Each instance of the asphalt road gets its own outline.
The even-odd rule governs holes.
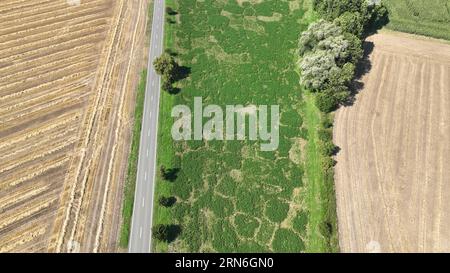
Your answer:
[[[149,57],[146,89],[141,134],[136,186],[131,229],[128,252],[133,253],[147,253],[151,252],[151,245],[152,239],[151,232],[153,212],[153,205],[154,189],[156,169],[157,135],[160,93],[160,84],[161,80],[153,68],[152,64],[155,58],[161,55],[163,51],[164,17],[165,11],[164,0],[155,0],[154,5],[151,38],[151,42],[149,50]]]

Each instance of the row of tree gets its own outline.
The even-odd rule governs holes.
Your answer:
[[[180,225],[175,225],[159,224],[152,227],[152,237],[160,241],[164,241],[169,242],[175,239],[178,234],[181,230]],[[161,165],[159,170],[161,179],[166,182],[173,182],[177,179],[177,175],[180,169],[174,168],[167,168],[163,165]],[[173,196],[161,196],[158,200],[159,205],[168,208],[173,206],[177,202],[177,198]]]
[[[302,33],[299,42],[300,67],[302,84],[310,90],[318,93],[316,97],[316,103],[319,109],[324,112],[331,112],[340,104],[349,100],[351,84],[355,74],[356,66],[363,56],[362,39],[375,27],[387,20],[387,10],[382,4],[375,1],[361,0],[314,0],[313,4],[316,11],[320,13],[324,19],[310,25],[308,29]]]
[[[162,89],[171,94],[177,93],[174,86],[175,82],[183,77],[183,68],[177,62],[174,57],[175,54],[168,50],[167,50],[153,62],[154,69],[162,78]],[[157,240],[167,242],[173,241],[181,231],[181,227],[179,225],[169,224],[158,224],[152,227],[152,236]],[[163,165],[161,165],[159,171],[161,179],[166,182],[173,182],[176,180],[179,169],[173,168],[167,168]],[[160,206],[168,208],[173,206],[177,202],[177,198],[173,196],[162,196],[157,200]],[[174,16],[179,13],[170,7],[166,7],[167,18],[167,22],[172,24],[176,22],[170,18]]]
[[[163,181],[168,182],[174,182],[177,178],[179,170],[178,168],[167,168],[163,165],[161,165],[160,170],[160,176]],[[161,206],[166,207],[172,207],[177,201],[176,197],[171,196],[169,197],[165,196],[161,196],[158,201]]]

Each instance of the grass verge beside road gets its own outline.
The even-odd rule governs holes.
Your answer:
[[[122,248],[127,248],[128,244],[131,226],[131,221],[133,210],[134,198],[139,152],[142,121],[143,111],[144,105],[146,84],[147,70],[144,70],[141,74],[141,78],[139,83],[136,97],[135,112],[135,119],[132,136],[132,143],[128,161],[128,169],[124,189],[124,195],[122,211],[122,224],[120,233],[119,246]]]
[[[158,129],[157,166],[157,171],[154,198],[153,226],[160,224],[170,224],[173,217],[171,208],[166,208],[159,205],[158,200],[163,196],[171,196],[173,184],[162,181],[159,175],[159,166],[163,165],[169,167],[175,164],[175,156],[173,145],[173,141],[170,134],[173,121],[171,115],[171,110],[175,102],[175,97],[162,90],[161,89]],[[168,23],[165,20],[164,27],[164,48],[173,49],[173,24]],[[157,252],[168,252],[168,246],[167,242],[153,240],[152,249]],[[175,10],[176,6],[174,0],[166,0],[165,6]]]

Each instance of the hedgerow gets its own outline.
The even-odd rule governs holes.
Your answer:
[[[299,40],[299,52],[301,59],[299,65],[302,77],[300,82],[313,92],[319,93],[316,97],[316,104],[321,111],[326,113],[334,111],[339,105],[347,101],[350,95],[351,82],[355,74],[356,64],[361,60],[363,52],[361,39],[364,33],[368,33],[372,29],[386,21],[387,11],[383,4],[364,0],[313,0],[313,6],[324,18],[310,25],[307,31],[303,32]]]
[[[328,251],[336,250],[338,245],[337,232],[337,224],[334,182],[334,167],[336,163],[332,156],[339,150],[333,143],[333,124],[331,115],[339,106],[349,102],[352,91],[356,68],[363,56],[362,40],[387,21],[387,11],[383,4],[377,1],[355,0],[312,0],[315,11],[319,13],[322,19],[310,25],[307,30],[302,33],[299,39],[299,61],[298,65],[301,76],[301,84],[312,92],[308,96],[322,113],[319,118],[312,115],[316,109],[309,107],[309,122],[315,125],[315,132],[309,132],[309,146],[310,168],[314,168],[321,175],[308,174],[309,183],[313,183],[319,189],[321,204],[321,208],[310,208],[317,204],[313,199],[309,200],[310,206],[308,211],[299,213],[293,221],[294,229],[301,230],[308,220],[307,226],[314,226],[314,229],[308,229],[308,249],[324,248]],[[323,244],[319,238],[326,238],[327,243]],[[315,152],[319,151],[319,157]]]

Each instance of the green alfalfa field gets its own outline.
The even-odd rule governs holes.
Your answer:
[[[428,36],[443,39],[450,40],[450,0],[408,0],[404,1],[394,0],[384,0],[383,3],[385,3],[388,8],[390,21],[386,28],[398,31]]]
[[[179,226],[181,231],[171,242],[155,242],[153,248],[159,252],[329,252],[338,250],[336,223],[333,195],[333,185],[324,181],[321,165],[321,155],[317,148],[317,130],[323,117],[314,105],[312,95],[301,88],[297,71],[297,43],[299,35],[317,17],[310,9],[309,1],[268,0],[264,1],[226,0],[181,1],[167,0],[166,5],[176,10],[176,15],[166,15],[165,38],[165,47],[176,53],[178,62],[191,69],[187,78],[177,83],[181,91],[175,95],[164,93],[161,100],[158,148],[158,164],[178,169],[176,180],[170,183],[158,177],[155,200],[154,224],[170,224]],[[281,119],[279,148],[274,152],[261,152],[259,141],[173,141],[170,132],[174,119],[170,114],[172,107],[181,104],[192,106],[195,97],[202,97],[204,105],[215,104],[224,107],[228,105],[280,105]],[[162,196],[174,196],[178,199],[174,206],[167,208],[159,205],[158,200]]]

